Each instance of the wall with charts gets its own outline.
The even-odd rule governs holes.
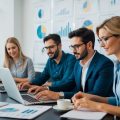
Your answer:
[[[120,0],[24,0],[24,9],[23,32],[23,46],[24,50],[27,54],[27,55],[32,57],[34,62],[35,69],[39,71],[42,71],[48,58],[46,54],[41,52],[41,51],[44,46],[43,42],[43,38],[50,33],[57,33],[61,36],[63,45],[63,49],[67,52],[71,52],[68,47],[70,44],[68,38],[68,33],[73,30],[80,27],[86,27],[94,30],[95,31],[96,26],[100,23],[105,19],[111,17],[111,16],[120,15]],[[98,43],[96,39],[96,43],[95,48],[102,53],[104,53],[104,51],[100,48]],[[114,59],[114,56],[110,58]]]

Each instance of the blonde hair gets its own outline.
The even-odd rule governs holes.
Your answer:
[[[12,43],[16,45],[18,48],[19,56],[23,61],[24,64],[26,57],[23,53],[19,42],[17,39],[18,38],[13,37],[9,37],[6,41],[5,48],[5,54],[4,63],[4,67],[10,68],[10,60],[13,60],[11,56],[10,57],[7,51],[7,47],[6,47],[8,43]]]
[[[101,28],[104,29],[110,33],[114,35],[119,36],[120,34],[120,16],[115,16],[113,17],[108,19],[104,21],[101,25],[96,28],[96,32],[99,37],[99,31]]]

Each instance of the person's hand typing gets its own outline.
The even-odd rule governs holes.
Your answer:
[[[17,85],[17,86],[19,90],[21,90],[25,88],[28,89],[32,86],[31,85],[29,82],[22,82]]]
[[[31,87],[28,91],[28,93],[31,93],[36,94],[41,91],[46,90],[47,90],[47,87],[39,86],[35,85]]]
[[[55,100],[59,99],[60,96],[58,92],[54,92],[49,90],[46,90],[42,91],[35,95],[37,96],[35,96],[36,98],[36,99],[40,100],[38,99],[45,100]]]

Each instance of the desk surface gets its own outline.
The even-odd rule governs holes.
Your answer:
[[[69,119],[61,118],[60,119],[60,115],[63,113],[59,113],[55,111],[52,109],[49,110],[41,115],[39,116],[35,119],[33,120],[67,120]],[[13,103],[17,103],[17,102],[9,98],[6,93],[0,93],[0,101]],[[106,117],[102,120],[113,120],[113,116],[109,115],[105,116]],[[14,119],[6,118],[0,118],[0,120],[12,120]]]

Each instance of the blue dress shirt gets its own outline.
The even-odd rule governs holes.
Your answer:
[[[43,84],[50,79],[52,83],[52,86],[50,87],[53,87],[57,85],[59,85],[64,82],[68,80],[68,77],[72,74],[75,62],[76,62],[76,58],[72,55],[71,54],[62,52],[62,56],[60,61],[58,65],[54,60],[52,60],[49,58],[45,67],[43,71],[43,72],[38,75],[37,76],[36,78],[31,81],[32,84],[41,85]]]
[[[109,97],[108,99],[108,103],[114,105],[120,106],[120,61],[116,61],[114,64],[114,77],[113,90],[115,97]]]

